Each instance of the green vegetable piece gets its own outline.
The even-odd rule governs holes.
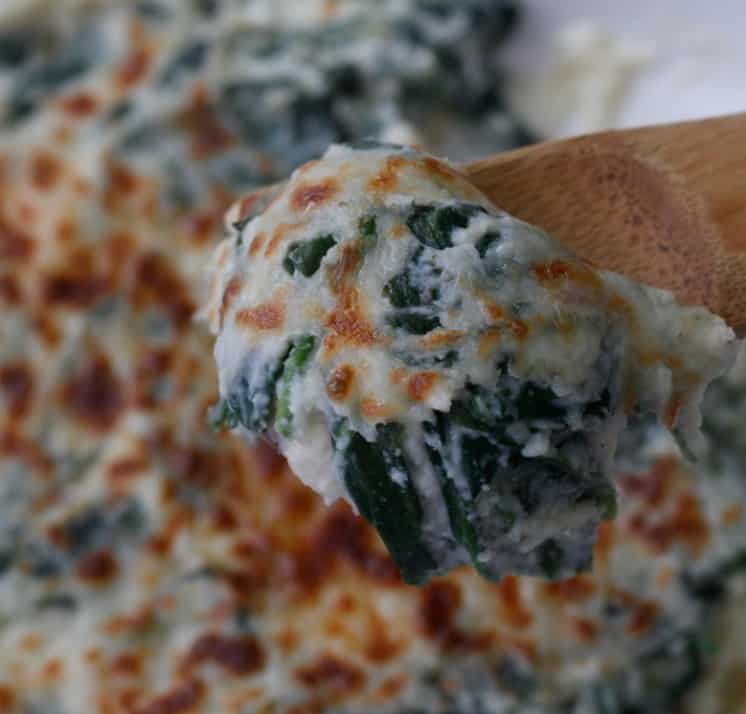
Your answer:
[[[289,438],[292,434],[293,427],[292,423],[293,417],[290,405],[291,392],[294,381],[302,372],[313,352],[315,345],[315,338],[311,336],[306,336],[299,339],[292,348],[284,364],[282,373],[277,386],[277,400],[275,420],[275,427],[282,436]]]
[[[283,262],[283,267],[290,275],[294,275],[296,270],[306,277],[310,277],[316,273],[325,255],[337,243],[332,235],[323,235],[311,240],[290,244]]]
[[[415,367],[419,369],[431,369],[436,367],[450,368],[459,362],[459,353],[455,350],[448,350],[444,352],[425,353],[415,352],[393,352],[395,357],[411,367]]]
[[[431,554],[424,545],[421,530],[422,512],[417,493],[412,482],[403,449],[403,426],[393,423],[378,425],[376,442],[369,442],[358,433],[351,431],[346,420],[340,420],[333,429],[333,443],[338,455],[338,463],[348,491],[360,512],[377,530],[406,583],[417,584],[426,580],[429,574],[435,570],[436,564]]]
[[[387,318],[388,324],[395,328],[401,329],[411,334],[418,335],[423,335],[442,326],[440,320],[437,316],[428,315],[418,310],[416,311],[402,311],[390,314]]]
[[[561,571],[564,560],[564,552],[561,546],[553,539],[548,539],[539,546],[538,552],[539,566],[546,577],[553,580]]]
[[[644,690],[664,703],[676,702],[697,683],[703,674],[705,655],[701,638],[695,631],[676,632],[668,639],[651,651],[644,654],[640,662],[640,666]]]
[[[712,569],[701,573],[684,573],[682,577],[683,584],[693,596],[703,600],[712,601],[719,599],[725,594],[728,579],[734,576],[746,572],[746,550],[740,550]]]
[[[454,230],[467,227],[469,221],[476,213],[485,211],[481,207],[470,204],[461,203],[456,205],[434,206],[414,206],[407,220],[407,225],[416,238],[424,245],[437,250],[441,250],[452,246],[452,234]]]
[[[227,400],[222,399],[208,409],[207,418],[210,428],[214,431],[225,429],[233,429],[238,425],[239,421],[237,414],[232,409]]]
[[[0,550],[0,577],[11,568],[13,564],[14,560],[13,553],[8,550]]]
[[[454,402],[449,413],[436,415],[436,425],[425,426],[425,441],[429,458],[439,482],[453,536],[468,552],[476,569],[487,578],[497,578],[512,568],[520,568],[550,577],[586,567],[590,559],[592,524],[590,530],[581,528],[576,532],[551,534],[531,552],[525,552],[507,536],[516,523],[528,519],[539,521],[551,512],[570,511],[591,504],[596,521],[615,517],[616,495],[613,486],[599,476],[580,473],[560,457],[523,457],[518,445],[506,433],[506,427],[517,418],[542,417],[547,409],[545,390],[522,385],[516,399],[511,400],[515,387],[501,391],[491,391],[470,384],[463,398]],[[457,484],[452,474],[461,474],[464,480]],[[527,404],[520,403],[522,395]]]
[[[208,46],[205,41],[199,40],[189,44],[178,51],[174,57],[163,70],[160,77],[159,82],[161,86],[166,86],[177,82],[190,73],[196,72],[202,67],[206,59],[208,51]]]
[[[494,233],[490,232],[479,238],[476,243],[475,246],[481,259],[484,259],[489,248],[497,243],[502,239],[499,233]]]
[[[73,595],[66,593],[57,593],[43,596],[37,600],[35,606],[37,610],[42,611],[59,610],[67,612],[73,612],[77,609],[78,605],[77,601]]]
[[[384,294],[392,305],[397,308],[403,308],[421,305],[421,298],[420,291],[412,284],[409,273],[404,272],[389,280],[382,290]]]
[[[594,684],[591,690],[591,698],[598,714],[623,714],[622,706],[617,691],[610,683],[605,682]]]
[[[88,71],[99,50],[98,38],[88,29],[84,29],[64,47],[62,51],[50,57],[40,64],[32,64],[25,70],[20,73],[6,105],[6,122],[13,125],[27,118],[35,112],[38,106],[64,87],[67,83],[80,77]]]
[[[474,526],[468,516],[468,506],[462,499],[454,480],[449,475],[442,455],[444,446],[439,427],[426,421],[423,425],[425,433],[425,446],[436,476],[439,482],[446,507],[452,532],[456,540],[464,546],[470,554],[478,552],[478,538]],[[443,415],[438,413],[437,418],[442,428]]]
[[[377,237],[377,226],[376,217],[371,215],[372,216],[366,216],[361,219],[359,228],[362,238],[369,240],[375,240]]]
[[[265,361],[259,364],[255,364],[253,354],[248,358],[231,385],[226,399],[230,411],[235,415],[235,419],[249,431],[258,434],[266,430],[270,422],[274,407],[276,384],[281,374],[287,352],[282,358],[276,361]],[[233,421],[232,416],[229,423]]]
[[[529,420],[547,420],[562,419],[566,414],[566,410],[556,403],[557,397],[554,391],[547,387],[540,386],[534,383],[528,382],[521,390],[516,400],[516,406],[519,418]]]

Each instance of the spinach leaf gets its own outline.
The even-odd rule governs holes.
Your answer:
[[[433,557],[425,545],[421,530],[422,511],[418,496],[412,481],[403,446],[403,427],[395,423],[379,424],[376,430],[376,441],[370,442],[350,428],[343,418],[335,424],[332,431],[334,448],[337,452],[337,463],[349,493],[360,512],[377,530],[398,567],[405,582],[415,584],[423,582],[436,567]]]
[[[310,277],[316,273],[319,268],[324,257],[329,250],[337,244],[333,235],[325,234],[309,240],[293,243],[289,246],[283,261],[283,267],[291,276],[297,271],[306,277]]]

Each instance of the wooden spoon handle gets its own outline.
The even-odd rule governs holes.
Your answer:
[[[498,206],[524,220],[540,226],[588,260],[639,281],[671,290],[683,304],[702,304],[724,317],[739,334],[746,334],[746,113],[720,118],[610,132],[547,143],[492,157],[463,167],[472,181]]]

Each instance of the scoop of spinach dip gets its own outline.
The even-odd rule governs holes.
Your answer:
[[[240,202],[228,222],[233,234],[216,252],[210,316],[218,337],[215,350],[223,400],[215,409],[216,419],[276,442],[296,473],[328,501],[343,495],[375,526],[407,582],[418,583],[466,561],[491,580],[509,573],[563,578],[589,568],[597,527],[617,512],[610,471],[617,438],[629,413],[649,413],[684,431],[698,423],[698,404],[705,386],[732,362],[735,340],[731,329],[704,309],[677,307],[671,295],[592,268],[538,230],[498,210],[456,170],[431,156],[405,148],[364,143],[356,147],[333,146],[322,159],[301,167],[256,218],[242,216]]]

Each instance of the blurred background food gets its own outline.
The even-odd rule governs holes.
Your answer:
[[[628,432],[618,481],[624,505],[617,521],[599,532],[595,572],[558,584],[510,577],[492,585],[463,570],[418,589],[403,586],[374,533],[343,504],[326,510],[267,447],[249,450],[236,439],[209,431],[204,414],[217,397],[210,336],[191,319],[202,297],[201,272],[221,229],[223,211],[241,193],[283,176],[334,141],[376,138],[419,142],[456,158],[503,150],[548,134],[743,109],[744,13],[739,3],[612,3],[486,0],[129,0],[5,0],[0,3],[0,711],[36,714],[206,712],[422,712],[526,714],[738,714],[746,711],[744,594],[746,362],[709,391],[704,429],[713,441],[708,457],[694,467],[685,465],[670,439],[642,422]]]

